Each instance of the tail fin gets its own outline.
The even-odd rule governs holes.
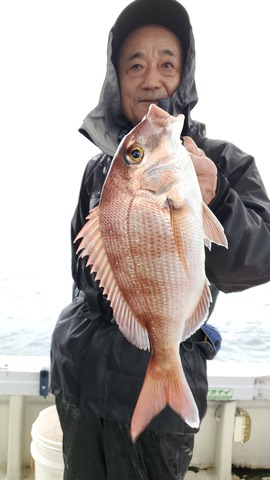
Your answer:
[[[154,417],[164,409],[167,404],[189,425],[193,428],[198,428],[199,424],[199,415],[196,403],[186,379],[182,366],[179,358],[179,364],[174,365],[172,369],[164,374],[164,370],[157,367],[154,357],[152,356],[149,363],[145,378],[132,418],[130,431],[133,443],[147,426]]]

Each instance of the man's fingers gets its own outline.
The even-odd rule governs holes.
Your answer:
[[[188,152],[196,156],[205,156],[205,154],[203,150],[198,147],[191,137],[187,136],[183,136],[182,139],[183,139],[183,143]]]
[[[215,164],[207,157],[202,149],[198,148],[196,144],[191,137],[185,136],[183,139],[183,143],[185,147],[189,153],[195,169],[204,202],[208,205],[214,197],[215,195],[217,184],[217,168]]]

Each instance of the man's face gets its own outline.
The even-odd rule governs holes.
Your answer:
[[[146,114],[151,103],[156,103],[161,98],[165,98],[171,96],[180,85],[183,66],[183,54],[180,42],[176,35],[166,28],[158,25],[147,25],[137,29],[126,38],[121,49],[119,61],[119,77],[121,97],[121,104],[123,112],[126,117],[134,126],[141,121],[144,115]]]

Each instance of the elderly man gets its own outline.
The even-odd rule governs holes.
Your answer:
[[[184,144],[192,157],[204,201],[215,214],[224,227],[229,245],[229,250],[213,247],[211,252],[206,252],[206,273],[211,285],[214,306],[219,290],[226,292],[239,291],[270,280],[270,203],[253,158],[230,143],[211,140],[206,137],[204,124],[191,120],[190,112],[198,101],[195,83],[195,53],[193,33],[187,12],[177,0],[135,0],[122,11],[109,34],[107,70],[98,105],[86,117],[80,130],[91,141],[101,149],[101,153],[88,162],[83,178],[78,203],[72,222],[72,243],[85,222],[88,211],[98,204],[101,190],[113,156],[121,139],[147,112],[150,104],[154,103],[173,115],[185,114],[183,136]],[[63,449],[65,465],[65,480],[178,480],[184,478],[192,456],[195,430],[188,425],[168,407],[155,417],[133,444],[129,431],[131,418],[142,384],[149,359],[149,353],[139,350],[126,340],[115,323],[112,310],[84,260],[76,255],[77,246],[73,244],[72,273],[74,281],[74,295],[72,303],[65,308],[59,318],[53,334],[51,351],[52,363],[52,391],[55,397],[63,432]],[[186,377],[195,399],[201,421],[206,411],[207,382],[206,361],[215,355],[216,349],[208,326],[208,337],[204,327],[180,345],[180,354]]]

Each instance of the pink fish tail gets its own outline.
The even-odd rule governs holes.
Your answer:
[[[182,366],[180,362],[164,375],[160,368],[160,375],[157,374],[157,370],[153,356],[149,363],[142,389],[139,396],[132,418],[130,431],[132,440],[134,443],[138,437],[157,414],[158,414],[168,405],[189,425],[193,428],[198,428],[200,420],[197,406],[189,386],[186,380]]]

